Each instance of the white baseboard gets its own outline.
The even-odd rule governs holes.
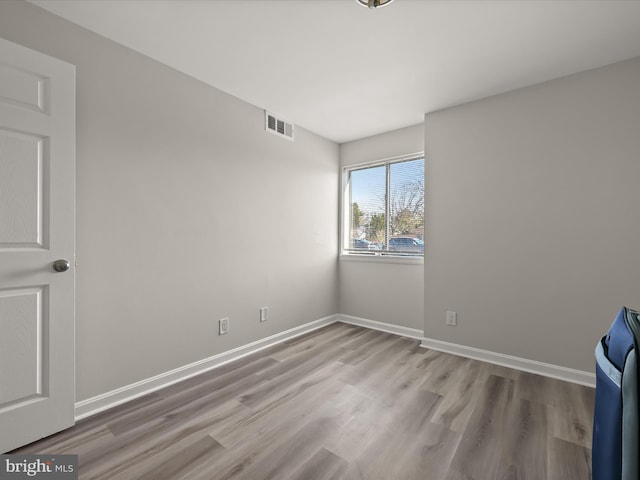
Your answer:
[[[583,371],[518,357],[447,342],[428,338],[423,338],[421,344],[422,347],[440,351],[511,368],[562,380],[591,387],[595,387],[595,374]]]
[[[277,344],[337,322],[350,324],[420,340],[423,347],[474,359],[592,387],[595,387],[595,374],[522,358],[423,337],[422,330],[347,315],[335,314],[279,333],[248,344],[140,381],[76,403],[75,408],[75,419],[79,420],[161,389]]]
[[[338,321],[338,315],[331,315],[242,346],[181,367],[105,393],[76,403],[75,408],[75,417],[77,421],[82,419],[174,384],[269,347],[334,323]]]
[[[348,315],[339,314],[335,316],[339,322],[350,324],[394,334],[415,339],[422,340],[424,334],[422,330],[386,323]]]

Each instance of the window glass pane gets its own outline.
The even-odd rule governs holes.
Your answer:
[[[406,256],[424,256],[424,158],[414,158],[409,160],[397,160],[373,166],[346,170],[348,174],[348,195],[345,199],[344,211],[347,215],[348,228],[345,233],[344,248],[354,254]]]
[[[350,223],[350,243],[347,248],[360,250],[375,251],[383,248],[385,239],[385,202],[386,180],[386,166],[374,167],[350,171],[350,190],[351,194]]]
[[[389,207],[389,250],[401,252],[423,254],[424,250],[423,240],[424,236],[424,158],[390,164]]]

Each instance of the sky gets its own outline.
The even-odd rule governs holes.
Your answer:
[[[357,203],[361,210],[367,214],[376,213],[384,213],[384,203],[385,187],[386,167],[382,165],[374,167],[351,171],[351,203]],[[394,190],[415,182],[417,178],[423,178],[424,174],[424,159],[419,159],[399,163],[391,164],[390,169],[391,185],[390,189],[393,195]]]

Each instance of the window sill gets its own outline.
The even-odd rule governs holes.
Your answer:
[[[424,265],[424,257],[408,256],[379,255],[357,254],[352,254],[344,253],[339,256],[339,261],[378,263],[386,263],[410,265]]]

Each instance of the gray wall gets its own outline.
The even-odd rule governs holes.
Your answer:
[[[422,330],[424,314],[424,276],[422,264],[393,263],[361,259],[354,260],[343,257],[340,261],[340,290],[339,313],[392,324]],[[416,125],[340,145],[340,158],[341,166],[347,166],[419,152],[424,150],[424,129],[423,124]]]
[[[0,5],[0,36],[77,65],[77,399],[82,400],[337,312],[337,256],[338,146],[298,127],[294,143],[264,132],[263,111],[24,2],[2,1]],[[230,316],[230,335],[217,336],[217,320]],[[258,321],[260,306],[270,306],[270,318],[265,324]]]
[[[426,192],[425,333],[427,337],[593,372],[593,348],[622,305],[640,308],[640,59],[635,59],[426,115]],[[458,327],[445,326],[445,310],[458,311]]]
[[[640,58],[426,115],[426,265],[337,261],[339,164],[349,165],[423,150],[423,127],[419,125],[338,146],[298,127],[294,144],[263,132],[263,111],[22,1],[0,1],[0,36],[71,63],[77,66],[77,372],[79,401],[337,312],[418,329],[431,338],[591,371],[594,345],[622,304],[640,307],[640,274],[637,242],[640,237],[640,190],[635,183],[640,176]],[[217,319],[231,317],[230,335],[217,337]],[[445,309],[459,312],[459,327],[445,327]],[[258,307],[270,306],[270,321],[258,323]]]

